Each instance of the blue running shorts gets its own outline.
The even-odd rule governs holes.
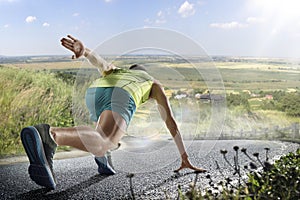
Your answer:
[[[90,118],[93,122],[97,122],[99,117],[104,110],[110,110],[116,112],[121,115],[126,122],[127,126],[128,126],[135,112],[136,108],[135,102],[134,101],[130,94],[125,90],[121,88],[115,87],[95,87],[91,88],[88,88],[86,92],[85,101],[86,99],[86,104],[90,114]]]

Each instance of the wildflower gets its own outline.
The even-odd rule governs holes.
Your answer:
[[[270,163],[266,161],[264,163],[264,170],[266,171],[270,171],[273,167],[274,166]]]
[[[246,148],[242,148],[241,151],[241,152],[246,153],[247,149]]]
[[[238,152],[239,148],[238,146],[234,146],[233,148],[236,152],[237,150]]]
[[[250,162],[250,168],[253,169],[257,169],[257,167],[254,163]]]
[[[221,150],[220,149],[220,153],[224,155],[227,154],[228,151],[225,149]]]
[[[127,174],[127,177],[130,178],[130,189],[132,197],[132,199],[135,199],[135,194],[134,193],[133,186],[132,177],[135,175],[132,173]]]
[[[269,158],[268,154],[270,149],[269,148],[265,148],[266,152],[266,161],[270,160],[269,159]]]
[[[129,178],[131,178],[135,175],[132,173],[131,173],[127,174],[128,179]]]
[[[252,155],[258,158],[259,157],[259,153],[255,153]]]

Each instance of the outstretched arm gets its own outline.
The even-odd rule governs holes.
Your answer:
[[[114,65],[108,63],[102,58],[97,54],[89,49],[85,47],[81,41],[75,38],[70,35],[68,35],[67,38],[62,38],[61,41],[62,46],[63,46],[73,52],[74,54],[72,57],[72,59],[76,59],[82,56],[84,56],[88,59],[91,64],[98,68],[101,73],[104,74],[113,69],[116,68]]]
[[[158,105],[158,109],[162,118],[165,122],[168,129],[173,137],[174,140],[181,156],[181,166],[174,172],[177,172],[185,168],[189,168],[196,171],[201,172],[205,172],[206,170],[199,168],[196,167],[191,164],[188,158],[182,138],[176,122],[173,116],[172,111],[170,107],[169,102],[164,92],[163,87],[159,84],[155,82],[152,87],[150,97],[155,99],[156,100]]]

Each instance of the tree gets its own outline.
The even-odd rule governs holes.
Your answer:
[[[227,107],[228,106],[242,106],[248,111],[250,111],[250,105],[248,101],[247,95],[233,94],[232,93],[226,96]]]
[[[283,95],[282,99],[281,97],[278,103],[278,110],[288,113],[286,114],[295,117],[300,117],[300,94],[298,93],[286,93],[284,97]]]

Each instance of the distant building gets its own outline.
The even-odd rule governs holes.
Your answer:
[[[189,96],[186,94],[178,94],[173,97],[176,99],[181,99],[186,98]]]
[[[264,97],[268,100],[273,100],[273,96],[269,94],[270,95],[267,95]]]
[[[200,99],[201,98],[201,94],[200,93],[196,93],[195,96],[196,99]]]
[[[215,101],[223,101],[225,99],[223,95],[217,94],[212,94],[208,93],[210,94],[201,94],[199,100],[202,101],[206,102]]]
[[[201,94],[200,97],[201,100],[211,100],[211,95],[209,94]]]

